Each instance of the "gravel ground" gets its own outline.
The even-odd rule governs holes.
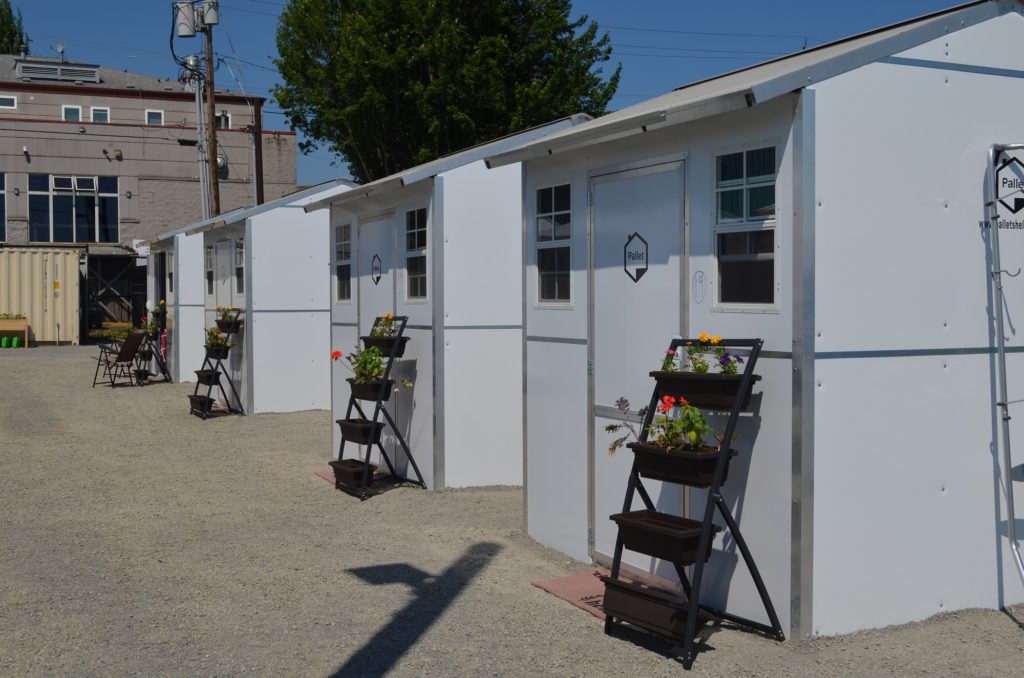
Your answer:
[[[136,388],[90,387],[95,349],[46,347],[0,353],[0,675],[360,675],[443,676],[460,675],[681,676],[681,665],[644,636],[606,637],[599,620],[532,587],[528,582],[578,571],[586,566],[533,543],[521,533],[521,493],[507,488],[438,492],[401,488],[362,503],[336,491],[312,472],[326,467],[330,424],[327,412],[221,418],[203,422],[187,414],[188,385],[165,384]],[[845,636],[779,644],[728,628],[712,634],[691,675],[1020,675],[1024,650],[1024,607],[1006,612],[974,610],[943,615],[921,623]]]

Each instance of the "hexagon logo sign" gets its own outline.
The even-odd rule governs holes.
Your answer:
[[[997,201],[1012,214],[1016,215],[1024,209],[1024,162],[1014,156],[1004,161],[998,169],[996,174],[997,188]]]
[[[382,262],[379,256],[375,254],[371,262],[371,279],[375,286],[378,284],[382,276]]]
[[[636,232],[627,237],[624,249],[624,268],[626,275],[636,283],[648,271],[648,244],[645,239]]]

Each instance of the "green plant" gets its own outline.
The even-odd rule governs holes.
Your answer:
[[[674,349],[670,348],[666,350],[661,367],[661,371],[666,372],[673,372],[677,370],[676,359],[677,353]]]
[[[374,346],[363,349],[355,348],[349,355],[344,356],[348,367],[352,370],[356,383],[366,383],[380,380],[383,376],[384,372],[383,356],[379,348]],[[331,353],[332,360],[340,360],[343,355],[341,351],[335,351]]]
[[[9,312],[0,313],[0,320],[17,320],[26,319],[26,316],[24,314]]]
[[[377,322],[371,330],[370,336],[379,337],[388,337],[393,336],[397,333],[398,329],[395,324],[393,313],[388,312]]]
[[[204,344],[206,348],[232,347],[233,343],[228,340],[226,335],[215,326],[208,328],[206,332],[206,339]]]
[[[648,437],[646,442],[664,448],[666,452],[676,449],[698,449],[704,446],[704,437],[714,432],[706,422],[701,411],[683,398],[666,395],[661,400],[654,418],[647,430]],[[625,430],[625,434],[610,443],[607,454],[612,455],[631,438],[639,441],[639,435],[632,423],[626,421],[618,424],[610,424],[605,427],[606,432],[613,433]],[[616,407],[625,415],[629,415],[629,400],[620,397],[616,402]],[[641,420],[645,418],[647,411],[646,406],[637,413]]]
[[[622,423],[618,424],[610,424],[605,427],[605,431],[612,433],[624,430],[627,432],[624,435],[612,441],[608,449],[608,454],[612,455],[627,442],[631,436],[634,440],[639,440],[639,435],[633,424],[626,420]],[[615,403],[618,410],[625,416],[629,416],[630,402],[625,398],[620,397]],[[648,408],[644,407],[636,415],[642,420],[645,418]]]
[[[237,316],[237,311],[231,306],[223,307],[219,304],[214,308],[220,320],[234,320]]]

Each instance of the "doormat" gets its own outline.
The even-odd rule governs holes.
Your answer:
[[[604,620],[603,602],[604,584],[598,577],[602,575],[609,576],[609,571],[603,568],[596,567],[590,570],[572,575],[553,579],[532,582],[533,585],[575,606],[592,614],[599,619]]]

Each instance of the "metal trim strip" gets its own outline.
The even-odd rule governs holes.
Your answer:
[[[523,325],[519,324],[513,325],[439,325],[439,327],[443,327],[444,330],[519,330],[523,328]]]
[[[996,352],[996,347],[961,347],[956,348],[904,349],[889,349],[877,350],[821,352],[815,353],[815,360],[909,357],[927,357],[969,355],[990,355]],[[1006,353],[1024,353],[1024,346],[1006,347]]]
[[[444,188],[444,177],[438,174],[433,181],[433,198],[431,207],[429,260],[431,265],[429,301],[432,305],[432,334],[431,338],[432,346],[433,430],[433,489],[440,490],[445,488],[446,475],[445,470],[445,437],[446,427],[445,404],[445,357],[444,294],[444,240],[443,236]]]
[[[969,73],[1013,78],[1024,79],[1024,71],[1019,70],[958,63],[945,62],[892,56],[880,59],[879,62],[894,65]]]
[[[548,343],[555,343],[575,345],[588,346],[588,340],[584,339],[557,337],[527,335],[525,340],[529,342]]]

